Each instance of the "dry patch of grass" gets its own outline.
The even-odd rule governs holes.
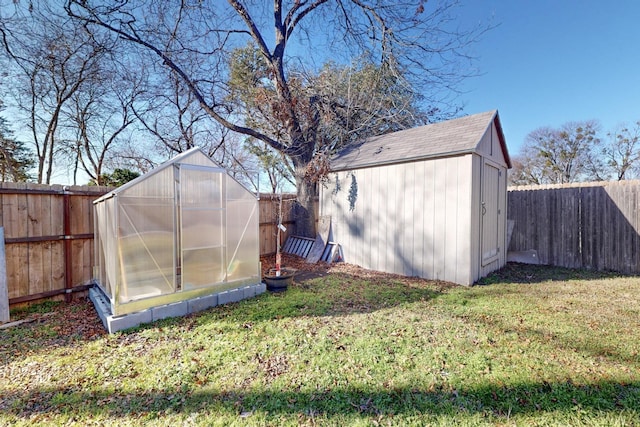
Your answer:
[[[88,302],[48,307],[57,314],[0,332],[0,424],[85,425],[92,424],[129,425],[640,425],[640,361],[637,344],[640,340],[640,278],[543,267],[512,265],[486,279],[487,285],[468,288],[365,271],[352,266],[333,266],[325,276],[294,285],[284,294],[266,294],[252,300],[213,309],[181,319],[172,319],[110,336],[96,330],[99,323]]]

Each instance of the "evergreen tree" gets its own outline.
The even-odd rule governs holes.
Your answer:
[[[95,180],[91,180],[88,185],[99,185],[114,187],[118,187],[140,176],[139,172],[130,171],[132,170],[126,169],[116,168],[111,174],[107,173],[100,175],[100,182],[101,183],[97,184]]]
[[[29,171],[35,164],[33,154],[25,145],[25,143],[15,139],[6,119],[0,116],[0,180],[12,182],[25,182],[31,179]],[[4,110],[0,102],[0,111]]]

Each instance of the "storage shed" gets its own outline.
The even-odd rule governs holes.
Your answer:
[[[95,201],[95,249],[97,265],[94,269],[95,281],[108,301],[110,316],[114,317],[147,310],[146,317],[128,323],[127,327],[168,316],[184,314],[231,300],[238,300],[264,291],[260,276],[258,231],[259,221],[258,198],[230,176],[199,149],[195,148],[181,154],[150,172],[118,188]],[[152,311],[154,307],[170,307],[176,303],[183,303],[170,309]]]
[[[319,214],[331,216],[331,239],[340,245],[344,260],[374,270],[470,285],[506,263],[506,223],[507,171],[511,164],[497,110],[405,130],[368,139],[361,144],[349,147],[332,158],[329,180],[321,189]]]

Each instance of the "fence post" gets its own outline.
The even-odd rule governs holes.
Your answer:
[[[64,248],[63,252],[64,256],[65,272],[65,302],[71,302],[72,298],[70,291],[73,287],[73,266],[72,253],[71,230],[71,205],[70,194],[65,186],[63,190],[63,221],[64,243]]]
[[[0,227],[0,323],[4,323],[10,321],[10,316],[8,296],[8,286],[6,274],[6,260],[4,240],[4,227]]]

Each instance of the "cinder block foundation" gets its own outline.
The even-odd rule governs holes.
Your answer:
[[[218,294],[218,299],[220,305],[239,301],[244,299],[244,293],[242,289],[233,289],[222,292]]]
[[[265,284],[261,283],[225,291],[219,293],[154,307],[141,311],[118,316],[112,315],[110,302],[99,287],[95,286],[89,290],[89,295],[103,324],[109,333],[113,333],[169,317],[178,317],[197,312],[219,305],[235,302],[254,297],[265,292],[266,288]]]
[[[218,294],[214,294],[195,298],[187,301],[188,305],[188,312],[191,313],[202,311],[207,309],[218,305]]]
[[[181,301],[175,303],[159,306],[151,309],[153,318],[152,321],[155,321],[167,318],[183,316],[184,314],[189,312],[188,301]]]

